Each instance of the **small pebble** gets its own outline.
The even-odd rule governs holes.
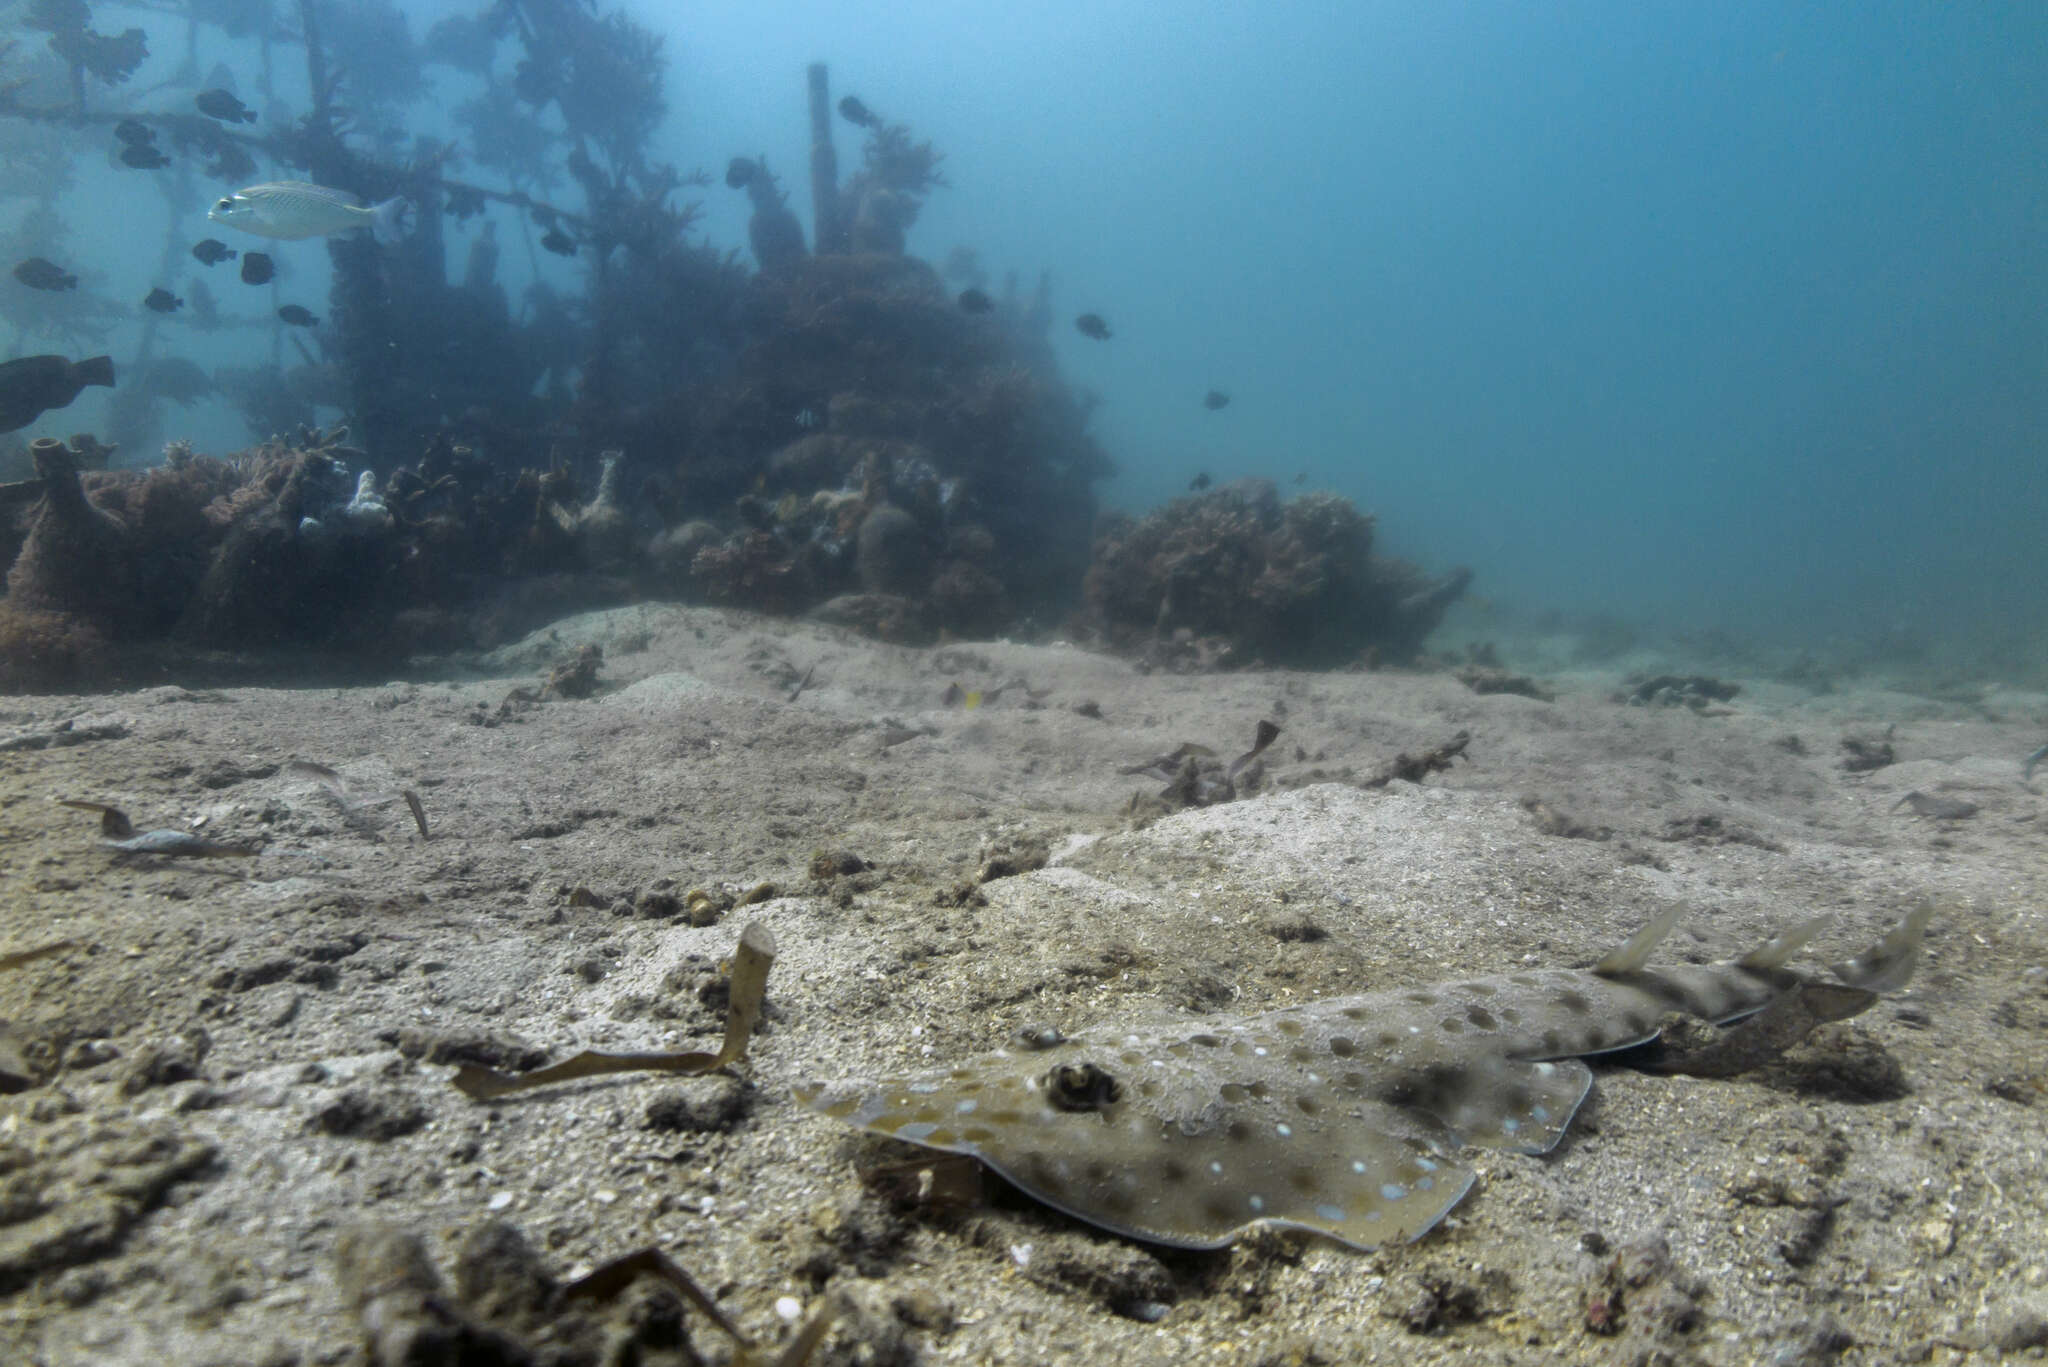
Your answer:
[[[487,1208],[492,1212],[501,1212],[505,1210],[513,1203],[514,1197],[511,1192],[500,1192],[493,1195],[489,1200]]]
[[[790,1296],[781,1296],[774,1303],[774,1312],[778,1318],[787,1323],[794,1323],[802,1314],[802,1304],[797,1298]]]

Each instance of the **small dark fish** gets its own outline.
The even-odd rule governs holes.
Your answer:
[[[134,143],[126,146],[120,155],[120,161],[131,168],[140,169],[156,169],[170,164],[171,159],[156,149],[152,144]]]
[[[985,314],[992,310],[993,302],[989,295],[977,288],[969,288],[962,291],[958,297],[958,305],[965,312],[971,314]]]
[[[274,278],[275,272],[274,262],[270,256],[264,253],[255,251],[244,251],[239,274],[243,282],[252,285],[261,285],[269,282]]]
[[[205,265],[212,266],[224,260],[234,259],[239,254],[233,249],[227,248],[224,243],[216,239],[209,238],[199,241],[192,249],[192,255]]]
[[[1297,486],[1305,483],[1308,473],[1304,470],[1297,473],[1292,482]]]
[[[158,286],[148,294],[143,302],[145,306],[157,312],[168,314],[174,312],[183,305],[184,300],[174,295],[168,290]]]
[[[1109,325],[1101,316],[1093,313],[1086,313],[1076,318],[1075,326],[1083,335],[1098,340],[1109,340],[1112,335]]]
[[[44,258],[32,257],[21,262],[13,270],[14,278],[32,288],[49,291],[60,291],[76,288],[77,278]]]
[[[114,129],[115,137],[125,144],[146,146],[154,143],[155,136],[154,130],[136,119],[126,117],[116,124]]]
[[[1203,401],[1205,408],[1210,411],[1220,410],[1228,406],[1231,400],[1229,395],[1221,391],[1212,388],[1207,392]]]
[[[1188,489],[1198,492],[1209,488],[1213,482],[1211,475],[1206,471],[1201,471],[1189,482]]]
[[[35,355],[0,363],[0,432],[11,432],[26,426],[46,411],[68,407],[85,385],[113,386],[114,368],[109,356],[97,356],[75,363],[59,355]]]
[[[866,128],[874,129],[882,126],[882,120],[870,110],[856,97],[848,95],[839,102],[838,108],[843,117],[853,124]]]
[[[288,304],[277,309],[277,316],[287,324],[302,327],[312,327],[318,324],[318,318],[303,306]]]
[[[209,117],[223,122],[236,123],[254,123],[258,116],[246,107],[239,99],[225,90],[211,89],[196,95],[194,102],[199,111]]]
[[[563,256],[574,256],[579,247],[575,240],[559,228],[553,228],[541,238],[541,246],[552,253]]]
[[[758,163],[752,159],[744,157],[733,157],[729,163],[725,179],[729,188],[740,189],[747,187],[754,180],[760,169]]]

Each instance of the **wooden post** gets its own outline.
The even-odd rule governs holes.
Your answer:
[[[808,88],[812,141],[810,163],[814,211],[814,250],[820,255],[846,251],[846,230],[838,195],[836,153],[832,139],[832,106],[829,93],[828,69],[825,63],[812,63],[808,69]]]

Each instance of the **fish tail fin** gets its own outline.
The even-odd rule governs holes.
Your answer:
[[[377,242],[384,245],[393,245],[408,236],[414,224],[414,209],[410,202],[402,197],[396,197],[372,206],[372,232]]]
[[[1768,971],[1782,968],[1796,953],[1807,945],[1833,918],[1824,913],[1774,937],[1750,952],[1737,961],[1738,967],[1755,971]]]
[[[1676,925],[1680,914],[1676,908],[1662,913],[1635,933],[1627,942],[1610,952],[1596,963],[1592,971],[1596,974],[1609,977],[1638,971],[1646,964],[1651,953]]]
[[[1935,910],[1935,903],[1930,899],[1920,903],[1889,931],[1875,946],[1854,958],[1832,965],[1834,975],[1849,985],[1880,993],[1895,990],[1909,980],[1918,962],[1923,936]]]
[[[75,362],[73,375],[84,385],[112,387],[115,383],[114,367],[110,356],[102,355]]]

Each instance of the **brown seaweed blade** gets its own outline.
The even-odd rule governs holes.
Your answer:
[[[76,942],[68,939],[49,943],[30,949],[0,956],[0,972],[10,971],[74,947]]]
[[[508,1074],[474,1065],[463,1065],[452,1079],[453,1085],[474,1099],[488,1100],[559,1082],[628,1071],[659,1071],[691,1075],[713,1071],[741,1059],[760,1017],[768,975],[776,953],[773,937],[764,923],[752,922],[743,929],[732,960],[728,1017],[724,1041],[718,1052],[658,1052],[614,1053],[587,1050],[561,1062],[521,1074]]]
[[[131,819],[120,809],[110,805],[96,802],[64,799],[59,799],[61,805],[78,809],[98,812],[101,817],[101,834],[110,839],[121,839],[133,836],[135,832]]]
[[[714,1300],[685,1268],[658,1248],[647,1247],[611,1260],[563,1287],[562,1298],[565,1302],[583,1299],[605,1302],[614,1300],[635,1280],[643,1274],[653,1275],[672,1286],[690,1303],[705,1314],[744,1350],[751,1349],[751,1341],[735,1322],[720,1309]]]
[[[401,796],[408,806],[423,842],[430,839],[428,824],[421,799],[412,789],[401,790]]]

